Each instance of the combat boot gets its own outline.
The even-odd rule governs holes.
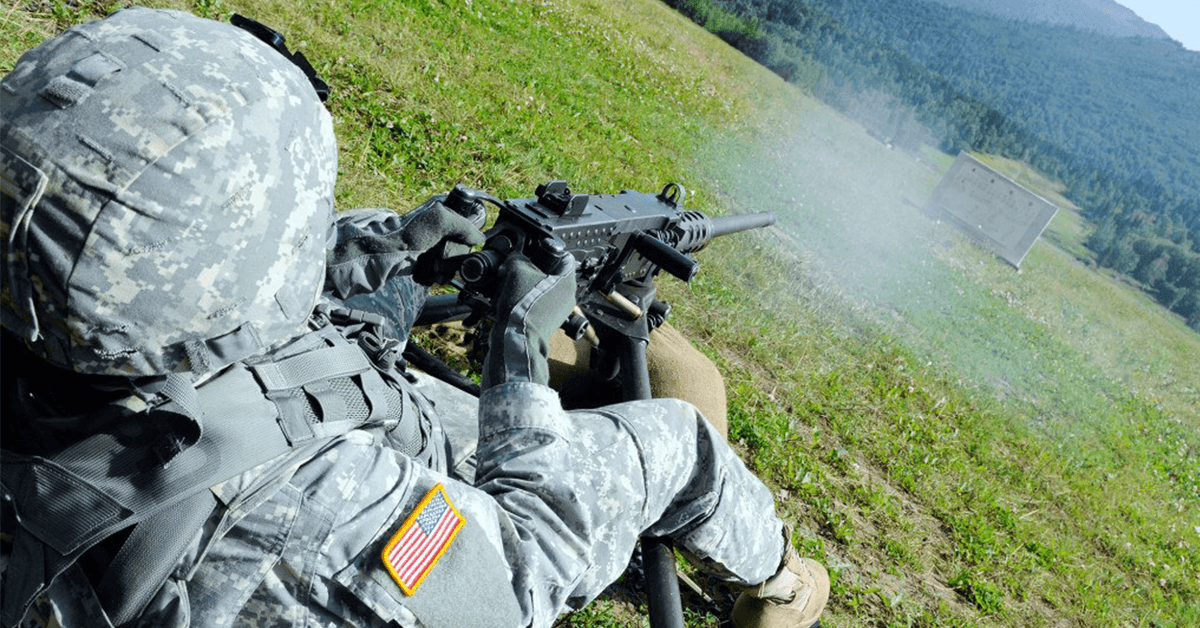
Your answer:
[[[763,583],[746,589],[735,602],[731,618],[736,628],[809,628],[820,625],[818,621],[829,597],[830,583],[827,571],[821,564],[811,559],[799,557],[789,543],[784,562],[776,574]]]

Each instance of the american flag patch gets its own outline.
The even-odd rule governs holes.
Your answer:
[[[383,549],[382,556],[385,567],[399,585],[406,595],[413,595],[424,579],[447,549],[465,521],[446,496],[443,484],[438,484],[426,494],[420,503]]]

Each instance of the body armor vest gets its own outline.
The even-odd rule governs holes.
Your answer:
[[[317,444],[362,427],[386,429],[393,446],[433,469],[445,466],[445,447],[434,438],[436,418],[428,401],[414,391],[397,366],[402,343],[377,336],[373,322],[346,311],[323,309],[313,316],[311,331],[267,356],[233,364],[209,380],[193,385],[188,374],[168,376],[150,397],[168,400],[140,413],[109,405],[95,415],[96,432],[51,453],[17,453],[4,448],[0,479],[5,506],[18,524],[13,531],[13,549],[0,591],[0,621],[5,627],[19,622],[31,603],[61,574],[98,543],[120,532],[129,534],[95,588],[114,626],[135,620],[218,504],[209,488],[304,446]],[[162,425],[174,426],[163,434]]]

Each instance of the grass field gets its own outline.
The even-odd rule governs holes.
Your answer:
[[[1089,227],[1051,183],[1016,162],[980,157],[1063,208],[1018,272],[919,209],[953,159],[932,151],[913,154],[887,149],[855,124],[807,97],[655,0],[365,0],[318,3],[300,13],[291,2],[210,1],[179,5],[216,18],[240,11],[286,32],[329,80],[341,148],[339,205],[407,208],[460,182],[506,197],[528,196],[537,183],[564,177],[579,191],[654,190],[673,180],[696,192],[690,206],[711,213],[775,210],[780,224],[769,231],[723,238],[698,255],[702,272],[689,286],[661,278],[659,287],[675,306],[674,321],[723,368],[731,393],[731,441],[777,495],[781,514],[796,526],[796,546],[828,564],[835,579],[826,626],[1195,626],[1200,618],[1200,337],[1139,292],[1094,269],[1081,243]],[[0,71],[10,69],[17,54],[57,29],[109,10],[112,3],[33,2],[30,9],[0,9]],[[644,605],[621,587],[559,623],[565,626],[642,626]],[[723,590],[712,602],[688,598],[689,624],[717,627],[728,614],[729,596]]]

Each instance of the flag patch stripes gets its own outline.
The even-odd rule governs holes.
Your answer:
[[[422,582],[448,548],[461,527],[465,524],[465,520],[449,500],[442,484],[438,484],[426,494],[420,503],[384,548],[382,556],[385,567],[407,596],[413,595]]]

